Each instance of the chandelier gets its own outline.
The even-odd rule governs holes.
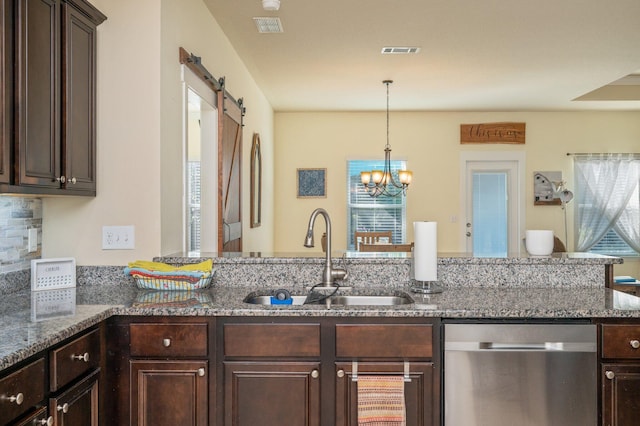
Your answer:
[[[366,192],[372,197],[377,197],[383,195],[391,197],[402,195],[406,195],[406,191],[412,179],[412,172],[407,170],[399,170],[397,173],[397,181],[394,177],[391,168],[391,147],[389,141],[389,85],[394,82],[391,80],[384,80],[383,82],[386,86],[387,101],[386,112],[386,127],[387,131],[386,138],[384,166],[384,170],[378,170],[364,171],[360,173],[361,182]]]

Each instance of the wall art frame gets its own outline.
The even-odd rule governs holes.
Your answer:
[[[296,188],[297,198],[326,198],[327,194],[327,168],[298,168],[296,172],[297,173],[296,180]]]

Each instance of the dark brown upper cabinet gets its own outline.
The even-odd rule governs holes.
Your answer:
[[[38,194],[96,196],[96,27],[107,18],[89,3],[83,0],[4,0],[3,3],[12,3],[15,11],[7,17],[12,31],[5,31],[4,37],[13,44],[15,66],[2,87],[14,93],[13,105],[6,105],[11,99],[4,98],[3,118],[11,115],[9,122],[14,128],[8,132],[3,129],[2,156],[10,159],[8,179],[0,171],[0,192]],[[3,51],[3,59],[11,54]],[[5,75],[8,68],[4,66]]]

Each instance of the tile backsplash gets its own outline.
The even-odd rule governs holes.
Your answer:
[[[41,258],[42,224],[42,200],[38,198],[7,196],[0,196],[0,273],[26,270],[30,269],[30,260]],[[29,231],[32,227],[37,230],[37,242],[35,251],[29,252],[28,248],[29,238]]]

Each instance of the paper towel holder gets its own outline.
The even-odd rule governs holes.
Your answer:
[[[432,294],[439,293],[443,292],[443,286],[438,285],[436,281],[424,281],[412,280],[411,291],[415,293],[428,294]]]
[[[410,279],[411,285],[410,290],[415,293],[426,294],[434,294],[443,292],[443,287],[437,284],[437,281],[423,281],[415,279],[415,259],[413,256],[413,246],[411,252],[412,256],[410,266]]]

